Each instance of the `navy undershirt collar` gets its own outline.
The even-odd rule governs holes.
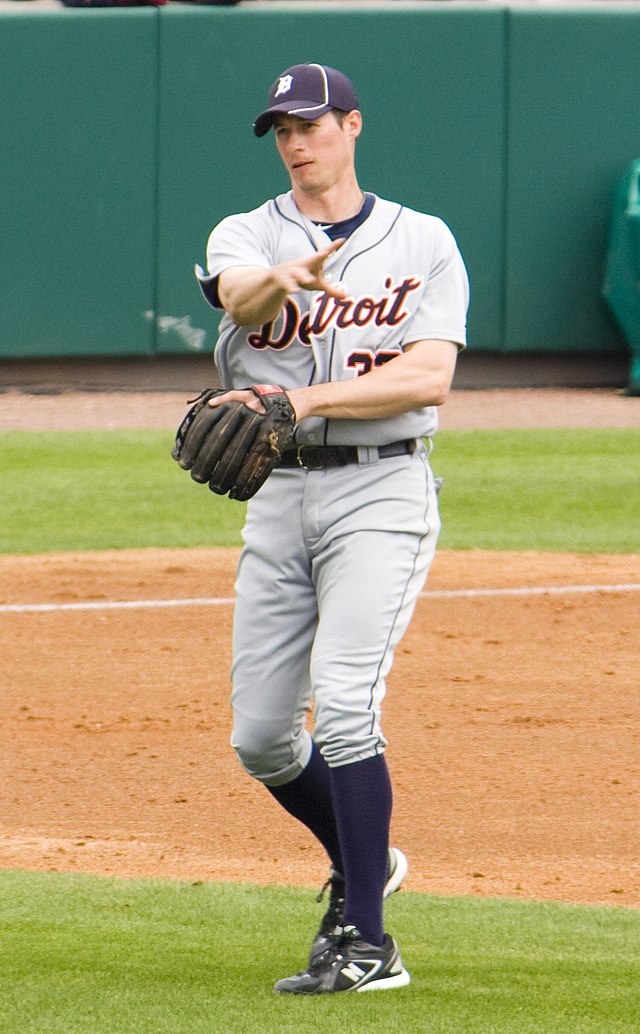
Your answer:
[[[364,196],[364,202],[359,212],[354,217],[331,224],[326,224],[319,221],[314,221],[317,226],[321,227],[331,240],[335,240],[341,238],[347,238],[367,219],[371,212],[375,202],[375,198],[373,194],[367,193]]]

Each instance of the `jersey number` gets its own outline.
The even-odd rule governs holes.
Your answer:
[[[373,367],[378,367],[383,365],[401,353],[400,352],[382,351],[376,353],[366,350],[352,352],[346,359],[345,364],[346,368],[357,370],[357,375],[359,376],[370,372]]]

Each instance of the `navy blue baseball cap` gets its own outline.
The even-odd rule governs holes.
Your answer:
[[[324,65],[312,63],[293,65],[287,69],[276,79],[270,90],[268,100],[269,107],[256,118],[253,128],[256,136],[261,137],[269,131],[277,114],[286,113],[305,119],[316,119],[333,109],[346,112],[359,109],[359,101],[352,83],[342,72]]]

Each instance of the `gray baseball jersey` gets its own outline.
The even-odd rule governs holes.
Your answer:
[[[277,468],[248,505],[236,589],[233,642],[233,744],[246,771],[273,787],[293,780],[308,764],[312,745],[305,718],[312,698],[316,704],[314,738],[331,767],[381,754],[387,744],[381,728],[381,707],[395,647],[405,631],[434,554],[440,526],[435,482],[423,438],[438,428],[435,406],[389,418],[352,420],[303,419],[298,430],[300,445],[361,445],[357,463],[326,469]],[[369,195],[354,229],[341,248],[329,256],[323,271],[347,286],[348,297],[339,301],[319,292],[301,290],[288,297],[279,318],[260,327],[238,327],[224,314],[214,355],[223,387],[241,388],[254,383],[270,383],[289,388],[356,377],[394,358],[413,342],[441,338],[464,346],[468,288],[466,271],[453,236],[442,220]],[[266,268],[324,249],[340,227],[329,227],[330,235],[299,212],[289,192],[251,212],[226,218],[212,231],[207,248],[209,274],[196,270],[205,298],[218,306],[217,277],[226,269],[243,265]],[[375,447],[417,438],[415,452],[381,458]]]
[[[214,355],[223,388],[241,388],[253,383],[273,383],[289,389],[310,384],[353,378],[395,357],[409,344],[426,339],[446,339],[465,347],[469,280],[453,234],[442,220],[377,197],[371,212],[340,249],[330,255],[323,269],[333,280],[345,283],[349,296],[342,301],[305,289],[288,298],[279,318],[260,327],[238,327],[224,314]],[[199,282],[207,299],[216,305],[215,283],[221,272],[235,266],[267,267],[296,259],[328,245],[329,239],[322,228],[300,213],[289,191],[252,211],[225,218],[210,234],[207,248],[208,276],[197,268]],[[437,409],[429,407],[383,420],[305,419],[296,434],[299,444],[383,445],[394,441],[432,435],[437,429]]]

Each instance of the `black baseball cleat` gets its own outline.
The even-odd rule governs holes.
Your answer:
[[[309,966],[329,947],[336,942],[341,934],[344,921],[345,887],[344,877],[338,871],[332,870],[317,899],[320,903],[326,889],[330,888],[329,903],[319,929],[312,943],[309,956]],[[389,851],[388,874],[383,894],[384,898],[399,890],[408,870],[408,860],[401,850],[391,847]]]
[[[307,994],[311,995],[349,991],[359,992],[396,989],[410,984],[410,975],[403,965],[397,945],[391,936],[386,933],[382,947],[366,943],[355,926],[349,926],[344,928],[336,942],[330,945],[305,971],[277,982],[274,989],[279,994]]]

